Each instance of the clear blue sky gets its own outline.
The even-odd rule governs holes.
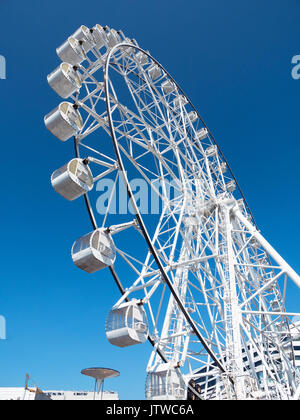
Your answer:
[[[300,138],[299,113],[300,82],[291,78],[291,58],[300,52],[300,4],[298,0],[227,0],[151,0],[117,0],[109,2],[69,0],[48,2],[39,0],[16,1],[0,0],[0,53],[7,59],[7,80],[0,80],[1,160],[3,182],[1,213],[1,251],[0,314],[7,318],[7,341],[0,341],[0,386],[22,386],[26,372],[30,373],[41,388],[87,388],[91,385],[88,379],[80,376],[80,369],[92,366],[114,367],[122,372],[120,378],[111,381],[106,386],[118,390],[122,399],[144,398],[145,366],[151,350],[147,344],[126,350],[115,349],[105,340],[104,319],[118,292],[113,286],[108,272],[91,278],[73,266],[69,253],[73,240],[82,233],[91,230],[82,201],[71,204],[57,198],[50,185],[49,179],[51,172],[64,162],[72,150],[72,144],[63,145],[45,130],[42,117],[60,101],[47,85],[46,75],[59,64],[54,50],[81,24],[92,26],[97,23],[119,29],[134,38],[166,67],[189,96],[210,128],[240,183],[259,226],[264,234],[296,270],[300,272],[299,249],[300,178],[299,173]],[[289,302],[292,310],[299,310],[299,302],[292,297]]]

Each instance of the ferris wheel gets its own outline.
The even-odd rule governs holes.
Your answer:
[[[286,294],[291,281],[300,287],[300,278],[259,232],[247,203],[228,164],[209,130],[184,92],[159,62],[120,31],[97,25],[90,29],[83,25],[56,50],[62,62],[48,77],[49,84],[64,101],[44,118],[46,127],[61,141],[74,140],[75,154],[71,160],[51,175],[52,186],[61,196],[71,201],[83,196],[92,225],[91,232],[79,232],[72,248],[72,257],[75,265],[90,274],[108,268],[120,292],[105,321],[106,337],[113,346],[126,347],[150,342],[152,349],[146,369],[146,399],[298,399],[300,392],[300,376],[297,368],[293,341],[299,334],[294,318],[297,314],[286,310]],[[129,200],[121,198],[120,191],[126,192]],[[104,192],[105,181],[112,187]],[[99,202],[99,192],[103,193]]]

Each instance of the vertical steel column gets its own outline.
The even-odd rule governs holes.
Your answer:
[[[232,225],[230,207],[225,204],[222,207],[222,214],[224,222],[225,236],[224,240],[225,246],[223,250],[224,254],[224,290],[226,294],[225,299],[225,303],[227,338],[227,349],[226,353],[227,359],[228,372],[231,376],[234,382],[234,386],[237,400],[244,400],[246,396],[244,377],[242,354],[241,335],[241,313],[239,307],[238,301],[235,268],[235,260],[232,236]]]

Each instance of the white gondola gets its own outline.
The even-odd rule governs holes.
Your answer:
[[[82,45],[81,44],[77,39],[73,37],[69,37],[61,46],[57,48],[57,54],[60,59],[64,62],[65,62],[69,63],[73,65],[77,65],[81,63],[85,60],[85,52]]]
[[[200,129],[197,133],[197,136],[199,140],[201,140],[205,139],[208,135],[208,130],[205,128]]]
[[[227,170],[227,166],[226,162],[221,162],[220,165],[221,172],[224,174]]]
[[[93,43],[93,38],[90,30],[87,26],[83,25],[82,24],[72,36],[74,38],[78,40],[78,41],[82,41],[82,46],[85,52],[86,52],[90,51],[94,42]]]
[[[132,47],[123,47],[119,50],[121,51],[121,56],[125,57],[131,54],[134,50],[134,48]],[[131,44],[132,44],[131,40],[128,38],[123,38],[125,39],[121,40],[122,43]]]
[[[183,106],[187,104],[188,102],[187,98],[183,95],[180,95],[178,96],[174,99],[173,104],[174,108],[177,109],[181,107],[179,106]]]
[[[164,94],[168,95],[172,93],[175,89],[175,86],[173,82],[169,80],[166,80],[166,81],[162,83],[161,87],[163,92],[164,92]]]
[[[84,164],[82,159],[76,158],[73,159],[58,170],[54,171],[51,177],[51,184],[55,191],[68,200],[72,201],[76,199],[86,193],[90,191],[93,187],[93,178],[92,173],[88,165]]]
[[[109,342],[114,345],[120,347],[126,347],[143,343],[147,340],[149,331],[147,317],[144,308],[140,305],[138,305],[138,301],[132,299],[132,301],[123,303],[119,306],[109,312],[106,322],[106,335]]]
[[[116,256],[116,249],[113,241],[110,235],[105,228],[100,228],[78,239],[74,244],[72,248],[72,258],[75,265],[79,268],[89,273],[93,273],[114,264]]]
[[[59,139],[62,141],[65,141],[76,134],[82,127],[82,120],[81,116],[79,112],[71,103],[67,102],[63,102],[56,108],[47,115],[45,116],[44,121],[47,129]]]
[[[119,36],[121,41],[123,42],[126,38],[126,37],[122,30],[117,30],[117,32]]]
[[[245,206],[244,201],[243,199],[238,199],[236,203],[238,207],[239,210],[243,211],[245,210]]]
[[[206,150],[206,155],[207,157],[211,157],[217,155],[217,152],[218,150],[216,145],[213,145],[209,147]]]
[[[142,65],[147,65],[149,61],[148,58],[148,56],[144,53],[141,51],[137,51],[139,52],[135,54],[135,57],[138,63]]]
[[[192,123],[196,121],[198,117],[197,113],[194,111],[192,111],[188,113],[187,117],[187,121]]]
[[[227,166],[225,162],[220,162],[222,163],[216,164],[213,165],[215,166],[211,166],[211,172],[214,174],[220,173],[220,171],[223,175],[226,172],[227,168]],[[215,163],[215,161],[213,162]]]
[[[272,311],[276,312],[280,312],[280,305],[278,301],[279,300],[274,299],[276,300],[271,301],[270,303],[272,310]]]
[[[148,73],[149,75],[152,80],[155,80],[161,76],[162,72],[159,66],[155,64],[153,64],[150,68],[149,66]]]
[[[233,192],[236,188],[236,184],[234,180],[231,181],[226,184],[226,188],[228,192]]]
[[[169,363],[160,364],[152,371],[148,373],[146,381],[146,400],[184,400],[186,396],[186,388],[185,383],[178,368],[174,368],[174,363],[169,362]]]
[[[82,84],[80,75],[78,71],[73,68],[75,67],[68,63],[61,63],[59,67],[52,72],[47,78],[49,84],[54,91],[60,96],[65,99],[70,96],[81,88]]]
[[[95,47],[99,49],[106,45],[107,41],[107,36],[106,32],[102,26],[98,24],[92,28],[92,36]]]
[[[113,29],[109,29],[109,27],[106,31],[107,44],[108,48],[113,48],[113,47],[121,42],[121,38],[117,31]]]

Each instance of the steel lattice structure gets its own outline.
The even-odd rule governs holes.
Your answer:
[[[93,172],[91,184],[110,176],[115,185],[109,197],[105,214],[96,217],[95,202],[91,185],[87,188],[82,177],[80,183],[94,231],[109,236],[114,251],[106,254],[110,259],[101,265],[108,266],[122,295],[113,307],[114,314],[132,305],[143,316],[139,318],[135,343],[149,340],[153,347],[147,370],[146,397],[150,399],[161,398],[185,399],[189,393],[203,399],[293,399],[299,396],[300,378],[296,368],[292,340],[296,327],[285,307],[286,291],[290,280],[300,286],[300,278],[259,232],[243,195],[224,157],[207,127],[186,95],[166,70],[146,51],[117,31],[97,25],[92,30],[82,27],[58,49],[58,54],[66,64],[50,75],[49,83],[62,97],[72,99],[68,120],[57,116],[57,108],[45,121],[49,130],[63,141],[74,135],[76,159]],[[158,214],[142,215],[142,201],[129,180],[137,177],[148,187],[152,201],[162,206]],[[131,215],[112,215],[117,185],[121,178],[131,203]],[[120,346],[131,345],[127,325],[121,336],[113,318],[107,324],[108,337]],[[69,184],[64,184],[65,191],[58,191],[67,198]],[[201,384],[201,390],[196,388],[191,380]],[[68,121],[67,135],[62,131]],[[259,376],[256,364],[262,365]]]

